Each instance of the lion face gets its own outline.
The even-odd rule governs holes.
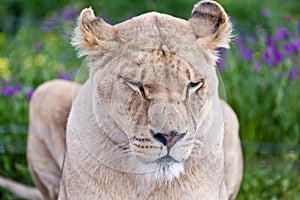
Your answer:
[[[112,27],[99,18],[95,18],[91,10],[87,9],[82,12],[73,44],[81,49],[81,55],[89,55],[90,77],[93,87],[93,99],[92,97],[93,114],[99,127],[107,127],[103,133],[114,145],[115,150],[113,156],[117,155],[115,164],[127,163],[128,167],[133,165],[137,172],[156,172],[158,178],[162,176],[169,178],[178,177],[184,168],[184,162],[197,151],[196,144],[201,143],[200,139],[207,135],[214,111],[214,103],[218,96],[217,90],[218,82],[214,67],[215,59],[214,48],[227,46],[230,27],[227,17],[217,3],[203,3],[195,7],[193,13],[202,11],[209,12],[209,8],[202,10],[204,6],[208,6],[212,11],[211,16],[218,15],[218,17],[206,19],[206,15],[192,14],[190,22],[155,13],[149,13]],[[195,28],[195,23],[207,26],[204,32]],[[213,27],[209,35],[209,25]],[[222,11],[215,13],[216,8]],[[216,31],[216,27],[220,29],[220,32]],[[207,20],[204,24],[200,21]],[[212,22],[208,20],[218,20]]]
[[[147,49],[144,51],[133,51],[119,57],[105,66],[106,70],[99,69],[99,73],[93,78],[97,87],[95,94],[95,115],[100,126],[103,112],[101,108],[104,105],[109,108],[110,116],[114,121],[123,134],[112,132],[107,132],[106,136],[110,138],[117,145],[121,145],[125,152],[129,151],[131,156],[135,157],[146,169],[149,165],[149,171],[156,169],[161,169],[158,171],[170,171],[167,173],[169,177],[178,176],[182,169],[182,162],[187,159],[190,155],[197,139],[197,132],[201,131],[201,124],[206,120],[206,124],[212,119],[207,116],[211,113],[212,97],[216,93],[217,79],[214,72],[206,69],[212,69],[205,60],[195,66],[178,55],[163,49]],[[207,87],[210,83],[211,88]]]

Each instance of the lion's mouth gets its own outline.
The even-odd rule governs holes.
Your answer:
[[[157,159],[153,161],[147,162],[148,164],[155,163],[162,166],[163,165],[169,165],[173,163],[180,163],[182,162],[178,160],[167,154],[167,155],[164,156]]]
[[[171,156],[167,154],[167,155],[164,156],[155,160],[155,162],[159,164],[164,164],[162,165],[166,164],[175,163],[173,162],[178,163],[179,163],[181,162],[175,159]]]

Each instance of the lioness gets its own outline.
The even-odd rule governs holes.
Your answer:
[[[100,18],[95,17],[91,8],[85,9],[81,12],[72,42],[79,52],[79,56],[87,56],[90,71],[88,80],[81,86],[75,83],[57,80],[46,83],[37,89],[30,104],[30,125],[28,143],[28,162],[33,180],[45,199],[113,199],[196,199],[235,199],[241,182],[243,167],[242,154],[238,131],[238,121],[234,112],[226,103],[219,99],[218,90],[218,80],[215,68],[218,47],[228,48],[232,29],[229,19],[221,6],[213,1],[204,0],[196,4],[188,21],[155,12],[144,14],[119,24],[112,26],[106,23]]]

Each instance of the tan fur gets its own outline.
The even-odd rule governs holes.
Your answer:
[[[224,126],[225,130],[224,135],[224,144],[225,166],[225,180],[227,191],[228,196],[230,200],[235,199],[238,193],[240,185],[242,180],[243,174],[243,157],[242,153],[241,144],[238,131],[239,131],[239,125],[237,117],[235,113],[231,107],[227,103],[223,102],[224,106],[225,122]]]
[[[29,114],[30,118],[29,135],[27,143],[27,160],[31,175],[35,183],[43,195],[45,199],[58,199],[59,184],[65,147],[65,133],[67,120],[73,99],[73,95],[77,93],[79,85],[63,80],[54,80],[46,83],[37,88],[30,102],[30,112]]]
[[[224,102],[222,102],[225,109],[225,127],[224,142],[225,164],[225,178],[229,199],[235,199],[241,182],[242,174],[242,159],[241,148],[238,135],[238,122],[235,114],[231,108]],[[63,110],[68,114],[70,106],[66,106],[64,101],[59,100],[65,96],[69,99],[66,103],[70,103],[70,99],[72,99],[74,94],[74,88],[79,86],[66,81],[56,80],[45,83],[36,90],[31,102],[30,110],[34,113],[48,113],[50,118],[57,118],[57,110]],[[35,166],[35,170],[31,167],[31,173],[36,185],[43,193],[44,199],[57,199],[55,198],[50,198],[58,195],[57,190],[59,187],[58,183],[49,183],[53,176],[52,172],[57,170],[56,164],[55,157],[60,157],[51,155],[50,153],[44,154],[44,149],[55,149],[59,142],[55,141],[52,145],[44,143],[39,149],[39,151],[28,151],[28,162],[33,164]],[[37,138],[30,136],[35,136],[38,132],[31,131],[27,146],[35,147],[41,143],[41,142],[31,138]],[[44,106],[44,101],[47,94],[51,94],[47,99],[48,102],[54,102],[56,105],[56,109],[52,109],[53,107]],[[45,131],[46,130],[39,132],[44,134],[40,141],[46,142],[53,132]],[[57,130],[66,126],[62,123],[61,125],[56,127]],[[48,163],[41,162],[41,158],[48,159]],[[58,179],[61,177],[56,175],[60,173],[60,168],[54,176]],[[36,126],[37,121],[33,121],[32,126]],[[43,120],[42,124],[47,124],[47,121]],[[40,175],[43,171],[45,175]],[[28,197],[32,200],[32,195]],[[55,120],[50,120],[50,122],[57,121]],[[59,156],[63,155],[62,151]],[[35,174],[39,174],[37,178]],[[116,173],[113,177],[117,177]],[[33,148],[28,148],[28,150]],[[36,170],[39,172],[34,172]],[[64,118],[63,122],[65,122]]]
[[[30,133],[28,143],[28,159],[31,173],[36,184],[46,199],[55,199],[59,193],[59,199],[103,199],[107,200],[128,199],[214,199],[235,199],[242,178],[243,162],[238,130],[238,121],[232,109],[218,97],[218,81],[214,67],[217,58],[215,48],[227,47],[230,40],[231,25],[226,14],[221,6],[215,2],[206,0],[196,4],[189,21],[154,12],[142,15],[114,26],[107,25],[102,19],[96,17],[91,9],[84,9],[79,18],[72,43],[78,50],[80,56],[87,56],[90,70],[89,78],[77,93],[78,85],[62,81],[53,81],[40,86],[33,97],[30,107]],[[174,134],[180,139],[165,143],[160,137],[169,138]],[[75,94],[76,97],[72,105],[72,98]]]

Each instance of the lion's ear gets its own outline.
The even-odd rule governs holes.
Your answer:
[[[113,39],[116,34],[116,32],[114,28],[110,25],[105,22],[102,18],[96,17],[95,16],[93,10],[90,8],[85,8],[87,9],[83,9],[78,19],[77,26],[75,29],[74,34],[72,40],[72,45],[76,47],[78,49],[79,53],[79,57],[92,54],[101,44],[102,42],[107,41]]]
[[[209,49],[214,50],[221,47],[229,48],[229,44],[231,37],[232,26],[227,15],[222,7],[217,3],[213,1],[207,0],[203,0],[194,6],[191,16],[189,21],[193,29],[194,34],[199,41],[204,47]]]

